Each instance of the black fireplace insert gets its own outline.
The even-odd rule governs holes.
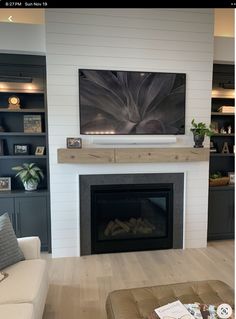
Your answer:
[[[90,189],[91,193],[91,254],[114,252],[173,248],[173,184],[169,183],[162,184],[132,184],[110,185],[92,185]]]

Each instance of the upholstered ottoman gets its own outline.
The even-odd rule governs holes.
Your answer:
[[[110,293],[107,298],[106,304],[107,318],[110,319],[145,319],[149,317],[155,308],[179,299],[183,303],[192,303],[196,302],[217,305],[223,303],[227,303],[234,307],[234,294],[233,289],[223,282],[214,280],[210,280],[208,281],[204,281],[190,282],[166,285],[121,290],[117,290]]]

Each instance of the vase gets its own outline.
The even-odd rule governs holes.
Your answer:
[[[23,183],[24,185],[25,190],[29,191],[33,191],[37,189],[38,183],[37,181],[28,181],[30,182],[25,182]]]
[[[204,135],[200,135],[196,133],[193,133],[195,145],[194,144],[194,148],[201,148],[205,147],[203,145],[204,138]]]

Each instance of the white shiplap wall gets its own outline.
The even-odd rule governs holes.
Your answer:
[[[192,135],[189,131],[190,123],[192,118],[210,123],[210,103],[213,57],[213,10],[209,9],[46,9],[46,41],[49,129],[51,188],[52,247],[54,256],[70,256],[79,255],[79,191],[78,178],[79,174],[103,174],[135,172],[139,173],[152,172],[185,172],[186,181],[185,186],[185,247],[202,247],[206,245],[207,227],[208,181],[208,162],[171,164],[139,164],[131,165],[127,164],[93,165],[67,165],[57,164],[56,148],[65,147],[67,136],[79,136],[78,68],[83,68],[175,72],[187,73],[186,109],[186,135],[178,138],[177,144],[173,147],[186,146],[192,146]],[[88,145],[91,140],[83,138],[84,145]]]
[[[45,55],[45,26],[42,24],[28,24],[18,23],[0,22],[0,53],[22,54]]]

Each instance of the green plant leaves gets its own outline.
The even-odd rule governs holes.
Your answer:
[[[192,123],[192,128],[190,129],[193,133],[198,135],[205,136],[205,135],[210,137],[210,136],[214,134],[213,130],[212,132],[210,125],[208,128],[206,124],[202,122],[196,123],[194,118],[193,120],[192,118],[191,125]]]
[[[218,171],[210,175],[210,178],[213,179],[221,178],[222,177],[222,173]]]
[[[23,167],[21,166],[15,166],[17,167],[13,167],[12,170],[14,170],[19,171],[23,169]]]
[[[19,179],[23,182],[21,183],[35,182],[35,181],[39,182],[41,181],[39,180],[44,178],[44,175],[41,169],[34,163],[23,163],[22,166],[11,167],[13,168],[11,169],[19,172],[14,176],[21,178]]]

